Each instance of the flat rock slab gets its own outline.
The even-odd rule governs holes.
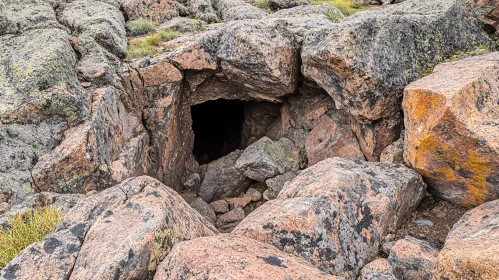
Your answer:
[[[245,236],[269,243],[284,251],[303,257],[322,270],[331,274],[351,278],[356,277],[361,268],[376,257],[379,245],[387,233],[395,231],[414,210],[423,196],[426,187],[421,176],[412,170],[403,166],[333,158],[322,161],[305,170],[282,190],[277,199],[266,203],[254,211],[235,228],[233,234]]]
[[[446,240],[445,244],[438,257],[437,270],[437,277],[440,279],[449,279],[453,280],[462,279],[499,279],[499,243],[496,241],[499,240],[499,200],[495,200],[484,204],[466,213],[453,227]]]
[[[248,238],[226,235],[220,235],[211,237],[205,237],[177,244],[163,262],[159,265],[154,280],[181,279],[236,279],[240,280],[287,279],[303,280],[308,279],[342,279],[322,272],[305,261],[299,258],[285,253],[270,245]]]
[[[468,58],[461,61],[446,63],[437,66],[432,74],[412,83],[405,89],[403,105],[405,120],[406,134],[404,148],[404,157],[418,172],[422,174],[437,195],[456,204],[472,207],[497,198],[499,190],[499,83],[496,79],[499,74],[499,51],[489,54]]]

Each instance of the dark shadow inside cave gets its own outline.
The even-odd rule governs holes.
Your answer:
[[[217,99],[219,100],[210,101],[200,104],[191,107],[192,121],[193,121],[192,128],[195,135],[193,153],[199,164],[205,164],[222,157],[230,153],[239,147],[241,139],[241,134],[244,117],[244,101],[237,100],[233,100]]]

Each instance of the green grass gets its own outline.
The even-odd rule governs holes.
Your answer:
[[[327,4],[335,7],[340,10],[343,14],[347,16],[362,10],[366,7],[359,3],[358,3],[353,0],[327,0],[325,1],[312,1],[311,4],[314,5]]]
[[[40,241],[48,234],[54,231],[57,226],[63,218],[63,214],[53,207],[48,209],[39,209],[34,211],[30,211],[24,214],[17,214],[8,220],[9,224],[7,230],[0,226],[0,254],[0,270],[4,267],[16,256],[24,249],[32,243]]]
[[[339,15],[335,13],[330,12],[326,12],[325,16],[326,15],[332,22],[338,23],[342,21],[343,20],[342,16]]]
[[[154,30],[155,26],[154,22],[151,21],[147,19],[143,18],[139,19],[127,22],[126,26],[132,36],[136,36],[148,34]]]
[[[258,8],[265,9],[269,9],[269,0],[258,0],[257,5]]]
[[[181,35],[183,33],[169,30],[165,30],[160,32],[153,35],[148,36],[142,39],[135,39],[130,41],[127,54],[128,59],[145,57],[146,56],[154,56],[161,50],[157,48],[162,42],[166,42],[171,40]]]

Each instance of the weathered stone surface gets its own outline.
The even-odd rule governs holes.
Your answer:
[[[190,204],[190,206],[198,212],[209,221],[214,224],[217,218],[215,212],[212,207],[205,202],[200,198],[195,198]]]
[[[242,152],[237,150],[226,156],[212,162],[208,164],[206,173],[200,187],[198,194],[199,197],[208,203],[219,198],[233,197],[238,195],[246,190],[250,182],[239,169],[235,167],[237,161]]]
[[[201,30],[205,28],[206,28],[207,24],[206,22],[202,20],[198,20],[184,17],[176,17],[163,23],[156,28],[159,30],[168,30],[182,32],[182,33],[189,32],[193,32]]]
[[[454,226],[447,237],[445,244],[438,257],[437,272],[436,277],[442,279],[495,279],[499,277],[499,255],[497,254],[498,248],[499,228],[497,227],[499,220],[499,200],[495,200],[484,204],[466,213]]]
[[[268,187],[267,196],[268,200],[276,199],[280,192],[288,182],[292,181],[295,177],[299,175],[301,171],[291,171],[266,180],[265,183]]]
[[[265,135],[270,124],[275,121],[279,115],[279,111],[281,104],[272,103],[264,102],[256,102],[246,102],[244,106],[244,120],[242,129],[241,134],[241,149],[243,149]]]
[[[161,23],[165,21],[179,16],[179,5],[177,1],[171,0],[120,0],[121,6],[128,20],[133,20],[141,18],[146,18],[151,20],[157,23]]]
[[[387,163],[396,163],[403,164],[404,162],[403,154],[404,148],[404,141],[401,137],[399,139],[388,146],[384,149],[380,156],[380,162]]]
[[[377,161],[381,151],[399,137],[402,118],[398,115],[400,110],[399,101],[403,89],[406,85],[420,77],[425,70],[460,50],[470,50],[481,44],[489,44],[489,40],[480,27],[470,7],[457,0],[439,0],[435,1],[413,0],[353,14],[341,23],[333,23],[323,26],[322,30],[310,32],[304,41],[301,55],[303,63],[302,70],[305,77],[316,82],[334,98],[338,109],[347,109],[363,127],[355,130],[367,160]]]
[[[302,5],[292,8],[279,10],[273,13],[268,16],[270,18],[296,18],[316,16],[329,14],[332,15],[336,15],[340,18],[344,17],[342,13],[336,8],[330,5],[326,4],[322,4],[318,5]],[[288,2],[306,2],[300,0],[296,1],[292,0]],[[276,0],[283,2],[287,0]]]
[[[454,203],[472,207],[497,198],[499,194],[499,105],[499,85],[496,78],[499,73],[499,51],[485,55],[472,57],[461,61],[441,64],[436,67],[434,73],[411,84],[405,90],[403,104],[406,130],[404,156],[408,163],[425,177],[427,181],[433,188],[435,194]]]
[[[229,209],[228,204],[226,200],[218,200],[210,203],[210,205],[216,213],[225,213],[229,211]]]
[[[224,214],[219,217],[216,223],[217,228],[222,232],[230,232],[245,218],[245,214],[243,209],[241,208],[236,208]]]
[[[251,201],[251,197],[247,196],[244,196],[242,197],[228,198],[227,201],[231,210],[234,209],[239,208],[243,208],[248,205]]]
[[[92,37],[103,47],[115,55],[121,58],[125,57],[127,50],[127,41],[125,27],[125,20],[123,15],[117,6],[106,2],[90,0],[91,1],[82,0],[78,0],[62,5],[58,11],[58,20],[73,31],[71,35],[78,36],[87,36]]]
[[[188,0],[188,5],[189,13],[193,16],[200,19],[210,23],[219,21],[218,17],[213,7],[213,5],[212,0]]]
[[[307,136],[305,142],[305,147],[308,159],[308,166],[311,166],[325,159],[333,157],[339,157],[343,158],[365,160],[364,155],[361,150],[356,137],[350,125],[352,120],[350,116],[343,110],[333,110],[320,118],[317,125],[313,128]]]
[[[119,185],[84,200],[72,209],[61,224],[60,228],[69,227],[74,234],[84,236],[84,240],[80,250],[71,275],[71,279],[110,279],[118,275],[125,278],[145,278],[155,270],[157,264],[165,257],[176,242],[214,234],[215,230],[176,193],[153,178],[144,176],[128,180]],[[106,204],[101,204],[101,200],[107,200]],[[92,216],[95,220],[91,222]]]
[[[17,255],[0,273],[0,278],[7,280],[11,279],[28,280],[63,279],[69,279],[76,259],[81,246],[80,239],[69,230],[63,230],[47,235],[42,241],[34,243],[29,246]]]
[[[291,8],[297,6],[304,5],[308,5],[310,2],[310,0],[269,0],[269,6],[273,9],[286,9]]]
[[[1,123],[37,123],[55,115],[61,116],[71,124],[79,122],[89,114],[90,97],[83,89],[79,83],[74,69],[76,62],[76,57],[70,44],[67,33],[59,29],[49,28],[51,29],[31,30],[18,36],[8,35],[0,38],[0,117]]]
[[[266,21],[246,21],[232,24],[224,29],[224,33],[220,40],[220,46],[217,52],[217,56],[221,61],[221,66],[225,75],[234,83],[252,90],[261,92],[272,97],[278,97],[295,92],[298,80],[299,69],[298,62],[299,58],[298,53],[298,42],[292,33],[285,28],[285,23],[278,21],[264,22]]]
[[[301,256],[323,271],[336,275],[355,278],[361,268],[376,257],[380,241],[390,232],[394,232],[414,210],[423,196],[426,187],[420,175],[408,168],[401,166],[333,158],[323,161],[305,170],[283,189],[277,198],[264,204],[253,212],[234,230],[233,234],[241,235],[263,241],[273,245],[286,252]]]
[[[410,236],[406,236],[405,238],[398,241],[395,244],[391,249],[388,259],[392,266],[400,277],[404,279],[413,279],[432,280],[436,270],[437,258],[439,251],[431,246],[428,242],[414,238]]]
[[[244,1],[238,0],[213,0],[222,19],[226,22],[237,20],[252,19],[261,19],[265,17],[266,13],[262,10],[255,7],[249,4]]]
[[[159,265],[154,280],[181,279],[238,279],[242,280],[273,279],[295,279],[299,280],[312,279],[341,279],[322,272],[303,260],[282,252],[270,245],[247,238],[227,235],[221,235],[213,237],[205,237],[190,241],[183,242],[176,245],[164,261]]]
[[[379,258],[369,263],[363,267],[357,280],[396,280],[400,279],[396,274],[393,268],[390,263],[387,259]]]
[[[262,182],[267,178],[271,178],[289,171],[298,169],[298,153],[292,141],[286,138],[282,138],[275,142],[267,137],[264,137],[259,140],[248,147],[245,150],[237,160],[234,166],[241,171],[246,177]]]
[[[253,188],[249,188],[246,192],[245,197],[249,197],[250,198],[252,202],[254,202],[258,201],[262,199],[262,193],[257,190],[258,189]]]

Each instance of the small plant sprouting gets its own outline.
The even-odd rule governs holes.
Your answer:
[[[328,11],[325,15],[333,22],[338,23],[342,21],[343,20],[342,16],[333,12]]]
[[[182,33],[177,31],[173,31],[168,29],[169,30],[164,30],[157,33],[153,35],[148,36],[142,39],[135,39],[130,41],[127,56],[128,59],[137,58],[148,56],[154,56],[158,52],[157,48],[162,42],[166,42],[179,37]]]
[[[257,3],[257,7],[263,9],[269,9],[269,0],[259,0]]]
[[[131,21],[129,21],[126,25],[127,28],[132,36],[136,36],[148,34],[154,30],[155,26],[154,22],[151,21],[147,19],[142,18]]]

